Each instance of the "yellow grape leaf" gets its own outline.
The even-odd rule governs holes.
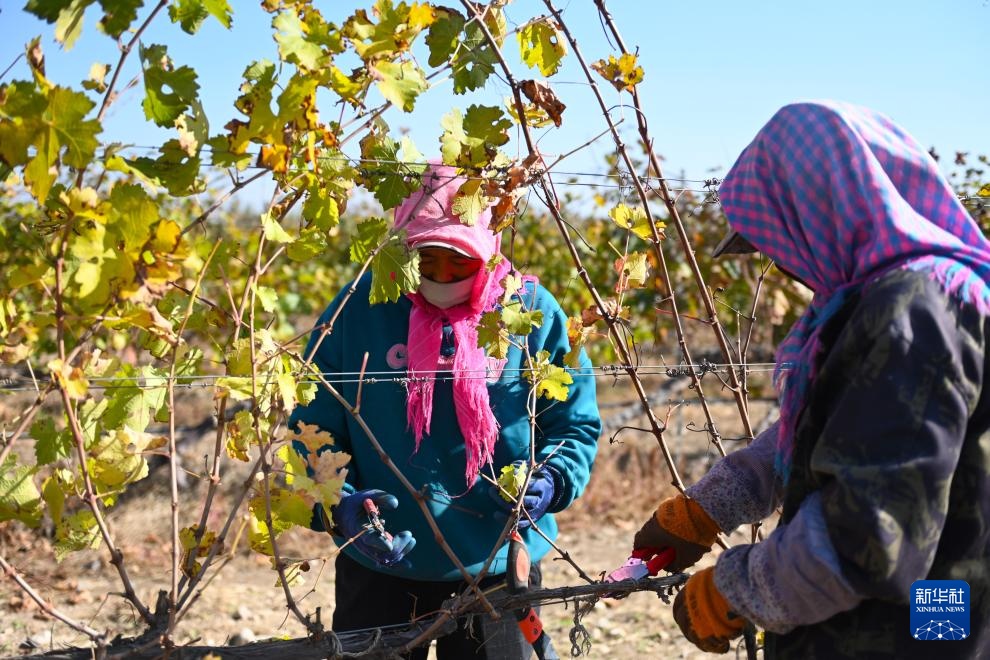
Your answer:
[[[549,399],[562,401],[566,401],[569,391],[569,385],[573,383],[573,377],[563,368],[549,363],[549,353],[541,350],[534,358],[533,369],[526,372],[527,379],[534,384],[537,396],[543,396]]]
[[[528,468],[525,463],[521,462],[507,465],[501,468],[500,474],[498,480],[498,484],[500,488],[499,495],[502,499],[509,502],[513,502],[517,500],[526,479]]]
[[[613,221],[617,225],[632,232],[639,237],[645,240],[652,240],[652,234],[648,219],[644,211],[641,207],[630,207],[623,203],[619,203],[609,212],[609,216]],[[661,239],[665,237],[662,230],[666,227],[664,222],[654,221],[656,227]]]
[[[642,81],[644,76],[643,70],[637,63],[637,55],[627,53],[616,59],[614,55],[609,55],[608,60],[599,60],[591,64],[591,68],[593,69],[620,91],[626,90],[632,92],[636,84]]]
[[[291,443],[284,443],[276,451],[276,456],[284,465],[286,484],[292,485],[299,476],[306,477],[306,462],[302,455],[294,449]]]
[[[280,396],[284,407],[287,411],[292,410],[295,405],[296,399],[296,382],[291,373],[280,373],[276,378],[278,390]]]
[[[346,452],[332,451],[325,451],[319,455],[312,453],[307,457],[307,461],[313,472],[313,480],[318,484],[339,484],[338,488],[342,485],[347,473],[346,465],[351,457]]]
[[[325,446],[334,446],[334,440],[332,434],[322,429],[317,425],[300,422],[297,429],[292,432],[287,438],[288,440],[301,442],[306,448],[310,454],[314,454],[320,449]]]
[[[976,194],[980,197],[990,197],[990,184],[984,184],[979,190]]]
[[[290,243],[294,241],[294,237],[287,232],[270,212],[266,212],[261,215],[261,220],[266,240],[279,244]]]
[[[514,272],[509,272],[501,282],[504,290],[501,301],[503,305],[509,304],[513,296],[517,294],[523,285],[522,278]]]
[[[265,494],[259,494],[250,500],[249,507],[254,517],[264,524],[270,506],[272,525],[276,537],[293,526],[300,526],[308,528],[312,517],[312,505],[298,493],[287,489],[272,487],[269,491],[269,506],[265,502]]]
[[[646,253],[633,253],[623,257],[618,257],[614,263],[615,270],[619,275],[619,279],[615,287],[615,292],[620,293],[626,290],[634,288],[642,288],[645,284],[648,277],[648,262]]]
[[[511,344],[509,334],[501,320],[501,314],[497,311],[493,310],[482,314],[477,327],[478,339],[478,347],[487,349],[487,354],[498,359],[504,359]]]
[[[40,523],[42,515],[42,496],[34,482],[33,477],[36,470],[24,465],[17,465],[16,454],[12,457],[7,458],[0,468],[0,522],[12,519],[20,520],[30,527],[35,527]]]
[[[251,549],[258,553],[270,556],[274,555],[272,544],[271,536],[267,525],[264,520],[260,520],[253,514],[248,517],[248,538]]]
[[[182,227],[174,221],[170,220],[161,220],[156,226],[151,244],[151,248],[156,252],[164,254],[171,254],[177,251],[180,246],[182,239]]]
[[[504,306],[501,311],[501,319],[507,331],[513,335],[520,335],[524,336],[529,335],[533,328],[538,328],[542,326],[543,320],[543,314],[542,310],[524,311],[521,302],[513,302]]]
[[[65,390],[69,398],[76,400],[83,399],[87,395],[88,389],[88,382],[83,372],[80,368],[71,366],[63,363],[62,359],[55,359],[48,362],[48,368],[57,386],[61,389]]]
[[[564,358],[564,364],[569,367],[574,368],[579,368],[580,364],[579,359],[581,350],[587,343],[593,332],[593,328],[585,326],[581,318],[575,317],[569,317],[567,321],[567,332],[570,349]]]
[[[422,70],[413,62],[394,62],[380,61],[368,67],[373,79],[375,79],[382,96],[405,112],[411,112],[419,95],[429,88],[429,84]]]
[[[428,3],[414,3],[410,7],[407,23],[410,28],[421,31],[421,30],[431,26],[437,19],[436,10]]]
[[[55,527],[55,536],[54,553],[57,562],[61,563],[67,554],[74,551],[88,549],[95,549],[101,546],[102,538],[95,517],[89,509],[83,509],[62,519]]]
[[[464,225],[474,226],[481,214],[490,206],[492,200],[484,195],[483,180],[474,178],[466,181],[460,186],[457,192],[451,209]]]
[[[228,454],[231,458],[245,462],[249,460],[248,454],[251,444],[256,443],[256,436],[253,424],[253,418],[250,412],[246,410],[241,410],[235,414],[234,419],[226,424],[227,436],[226,449]]]
[[[567,51],[564,35],[560,32],[559,25],[552,19],[547,16],[539,20],[531,22],[519,29],[517,36],[520,48],[521,60],[531,68],[537,68],[545,78],[554,75]]]
[[[259,167],[270,169],[275,173],[280,174],[284,174],[288,171],[289,153],[288,147],[280,144],[266,144],[261,147],[258,158],[257,165]]]
[[[184,550],[191,550],[195,548],[197,556],[206,556],[215,542],[217,538],[216,532],[210,531],[205,532],[197,545],[195,537],[198,530],[198,526],[190,526],[180,530],[180,542]]]
[[[303,584],[305,580],[303,573],[309,571],[309,564],[307,560],[286,562],[283,558],[283,572],[287,586],[291,587]],[[281,578],[277,577],[275,583],[275,587],[282,588]],[[272,566],[272,570],[277,571],[274,557],[270,559]]]
[[[148,474],[148,464],[142,453],[150,447],[155,448],[162,446],[166,443],[165,439],[145,432],[134,431],[126,427],[104,435],[89,448],[89,468],[93,479],[102,493],[106,490],[116,490],[122,486],[145,478]]]

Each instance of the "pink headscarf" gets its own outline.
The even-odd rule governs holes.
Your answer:
[[[446,320],[452,327],[456,346],[453,365],[453,395],[458,423],[465,441],[466,457],[466,482],[471,485],[483,465],[492,460],[494,444],[498,436],[498,424],[490,407],[485,375],[487,362],[484,350],[478,346],[477,325],[483,312],[494,308],[503,293],[501,282],[513,267],[503,258],[491,272],[484,267],[476,274],[471,295],[467,302],[443,310],[434,306],[418,292],[407,294],[414,305],[410,314],[407,345],[410,382],[407,399],[407,421],[415,436],[417,451],[424,434],[429,434],[432,414],[435,376],[439,364],[443,325]],[[465,225],[451,210],[458,190],[465,181],[454,168],[431,162],[423,177],[422,187],[406,199],[395,211],[395,227],[406,231],[406,244],[411,248],[427,242],[441,242],[455,247],[487,263],[499,251],[500,237],[489,230],[491,212],[487,208],[473,225]]]

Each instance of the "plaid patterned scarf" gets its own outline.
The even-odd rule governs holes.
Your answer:
[[[795,426],[810,383],[816,375],[822,327],[861,286],[896,267],[928,272],[950,296],[974,305],[984,314],[990,313],[990,244],[970,217],[926,150],[902,129],[880,113],[845,104],[827,101],[792,104],[780,109],[742,153],[720,187],[719,194],[731,226],[764,253],[815,291],[812,303],[777,349],[775,381],[782,407],[776,461],[778,472],[787,481],[792,457]]]

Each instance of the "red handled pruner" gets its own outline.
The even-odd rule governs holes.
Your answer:
[[[369,523],[365,525],[367,530],[375,532],[388,542],[392,542],[392,535],[386,531],[384,523],[382,519],[378,508],[373,499],[368,498],[362,501],[363,507],[369,519]]]
[[[655,576],[675,559],[675,550],[669,546],[664,548],[640,548],[634,549],[630,556],[622,566],[609,573],[605,578],[605,582],[617,582],[630,579],[637,580],[649,576]],[[617,598],[622,596],[612,596]]]

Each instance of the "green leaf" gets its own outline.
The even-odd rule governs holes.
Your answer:
[[[110,193],[110,205],[109,222],[123,240],[124,252],[135,253],[145,245],[151,233],[151,228],[160,218],[158,207],[142,186],[134,184],[116,185]]]
[[[57,563],[63,561],[68,554],[75,551],[99,548],[102,542],[98,524],[93,513],[88,508],[62,518],[55,528],[55,539],[54,552]]]
[[[467,25],[463,39],[452,57],[452,70],[453,84],[455,95],[482,88],[498,64],[498,58],[488,41],[480,25],[476,21]],[[486,13],[485,23],[497,41],[505,31],[505,20],[502,11],[490,5]]]
[[[563,368],[549,363],[549,352],[540,350],[534,358],[533,371],[526,371],[527,379],[534,383],[537,396],[543,396],[552,400],[566,401],[569,391],[569,385],[573,383],[573,377]]]
[[[276,537],[294,526],[300,526],[308,529],[311,520],[313,507],[311,502],[307,502],[300,494],[290,490],[272,487],[270,491],[270,505],[272,524],[272,529]],[[264,496],[260,495],[250,499],[249,506],[251,512],[261,525],[266,527],[267,509]]]
[[[173,139],[167,141],[160,149],[161,155],[156,159],[145,157],[124,160],[119,158],[108,162],[108,169],[134,174],[138,174],[157,185],[164,186],[172,196],[184,196],[198,193],[204,191],[205,185],[199,174],[201,159],[197,156],[191,156],[183,149],[178,140]]]
[[[269,210],[261,215],[261,221],[265,237],[268,241],[279,244],[290,243],[295,240],[281,225]]]
[[[563,58],[566,54],[566,42],[555,21],[546,16],[541,20],[529,23],[517,32],[522,61],[532,68],[537,68],[544,77],[552,76],[558,69]]]
[[[30,435],[35,439],[35,449],[36,463],[40,467],[68,457],[71,449],[70,439],[67,434],[59,433],[56,429],[52,418],[47,416],[35,421],[31,428]]]
[[[276,308],[278,300],[278,294],[276,290],[270,287],[255,285],[253,286],[257,300],[261,305],[263,310],[267,313],[272,313]]]
[[[336,198],[330,190],[324,186],[322,180],[316,179],[307,189],[307,195],[302,210],[303,218],[311,225],[326,231],[338,225],[339,221],[339,206]]]
[[[401,144],[394,141],[385,133],[379,130],[374,130],[366,135],[360,142],[362,159],[369,161],[367,168],[362,171],[363,179],[368,187],[385,210],[395,207],[421,186],[421,179],[418,175],[425,169],[425,163],[421,154],[409,138],[403,138]]]
[[[230,29],[232,20],[232,10],[227,0],[174,0],[169,7],[169,16],[173,23],[179,23],[181,28],[188,34],[196,34],[208,16],[213,16],[224,28]]]
[[[52,519],[56,526],[60,524],[62,520],[67,490],[71,491],[71,472],[65,469],[55,470],[52,476],[50,476],[43,481],[41,492],[43,500],[47,506]],[[64,483],[60,475],[68,475]]]
[[[285,61],[295,64],[304,70],[315,71],[319,69],[325,56],[323,46],[316,40],[311,37],[310,26],[303,22],[295,9],[288,9],[281,12],[273,19],[272,26],[276,31],[275,39],[278,44],[280,57]]]
[[[57,41],[62,44],[66,51],[71,50],[82,31],[83,21],[86,8],[91,4],[93,0],[73,0],[70,4],[59,12],[55,25],[54,35]],[[49,3],[53,5],[62,3]]]
[[[144,0],[99,0],[105,13],[98,24],[105,33],[115,38],[120,37],[131,25],[137,18],[138,9],[144,4]]]
[[[9,164],[14,165],[25,162],[29,157],[28,148],[34,146],[34,154],[24,168],[25,180],[38,200],[44,202],[56,177],[56,168],[63,148],[62,162],[79,170],[88,165],[93,158],[98,142],[96,135],[102,130],[99,121],[83,119],[96,105],[85,94],[62,87],[52,87],[43,94],[19,84],[13,84],[4,89],[8,95],[0,109],[0,153]]]
[[[543,313],[541,310],[523,311],[521,302],[516,301],[506,305],[502,308],[501,315],[502,321],[510,334],[524,336],[530,334],[533,327],[540,328],[543,321]]]
[[[371,67],[373,77],[377,79],[377,84],[380,91],[386,99],[407,112],[412,112],[417,97],[429,87],[428,83],[422,71],[413,61],[399,62],[379,62]]]
[[[326,252],[327,248],[326,233],[317,227],[307,227],[302,230],[298,238],[287,246],[287,255],[290,260],[299,263],[305,263],[317,256]]]
[[[404,1],[395,6],[391,0],[376,0],[372,11],[377,22],[372,20],[365,9],[358,9],[343,25],[342,32],[351,42],[354,50],[364,62],[393,59],[396,55],[409,49],[416,36],[435,21],[435,15],[432,5],[415,3],[407,5]]]
[[[150,425],[154,413],[164,405],[167,392],[160,374],[154,367],[145,366],[139,372],[131,365],[121,365],[121,369],[114,375],[116,388],[108,391],[107,398],[108,402],[102,421],[105,429],[116,430],[128,427],[142,432]],[[149,384],[141,385],[139,379],[143,379]]]
[[[47,98],[33,84],[23,81],[14,81],[2,88],[2,102],[0,102],[0,159],[12,166],[23,165],[30,159],[28,150],[44,131],[45,127],[42,118],[47,105]]]
[[[436,11],[436,20],[430,27],[425,41],[430,51],[428,63],[432,67],[438,67],[449,59],[455,50],[459,41],[459,37],[465,23],[465,18],[456,10],[450,8],[437,6]]]
[[[33,480],[35,469],[27,466],[17,465],[14,457],[8,457],[0,467],[0,522],[7,520],[16,519],[34,528],[40,523],[42,514],[42,502],[41,495]]]
[[[483,168],[496,156],[498,147],[509,141],[508,130],[512,127],[512,123],[498,106],[471,105],[462,117],[459,110],[455,109],[443,116],[441,122],[444,132],[441,137],[441,154],[445,164],[469,168]]]
[[[449,112],[442,116],[440,124],[444,131],[440,138],[441,146],[441,154],[443,162],[448,165],[453,165],[457,163],[463,146],[467,141],[467,136],[463,128],[463,114],[459,109],[454,108]]]
[[[87,120],[83,119],[95,105],[85,94],[61,87],[55,87],[48,98],[48,110],[51,129],[58,141],[65,149],[65,155],[62,159],[66,165],[80,169],[86,167],[92,159],[99,143],[95,135],[103,130],[98,121],[94,119]]]
[[[383,240],[388,230],[388,223],[384,218],[373,217],[357,224],[356,228],[357,232],[351,239],[349,250],[350,260],[355,263],[363,263],[371,253]]]
[[[396,302],[402,294],[416,290],[419,284],[419,252],[407,249],[404,240],[394,237],[375,256],[371,261],[372,278],[369,302],[375,304],[388,301]]]
[[[478,337],[478,346],[485,349],[489,355],[498,359],[505,359],[511,344],[509,334],[502,323],[501,314],[494,310],[482,314],[477,327]]]
[[[172,127],[174,123],[197,99],[198,92],[197,73],[187,65],[176,69],[167,54],[166,46],[154,44],[147,47],[141,46],[140,53],[144,71],[145,93],[143,105],[146,117],[162,127]]]
[[[474,178],[466,181],[458,188],[451,209],[453,213],[465,225],[473,226],[481,215],[491,204],[493,200],[483,194],[484,188],[484,180]]]
[[[51,24],[58,18],[60,13],[79,1],[77,0],[27,0],[24,7],[24,10]],[[90,0],[85,4],[90,4],[94,0]]]

